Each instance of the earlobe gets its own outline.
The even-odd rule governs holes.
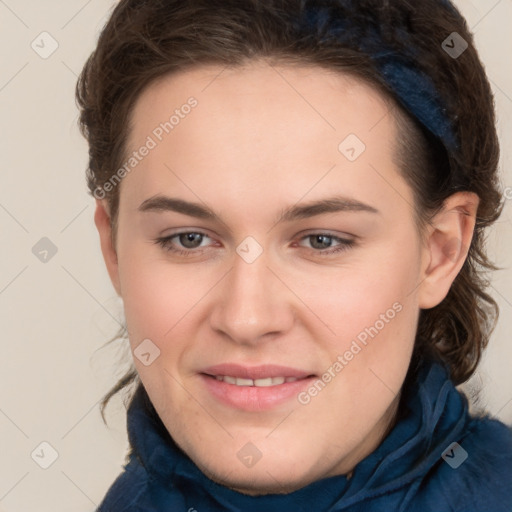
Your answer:
[[[112,283],[118,295],[121,296],[121,290],[119,277],[119,273],[117,253],[112,241],[112,231],[108,205],[106,201],[96,199],[96,207],[94,219],[100,238],[101,251]]]
[[[473,236],[479,199],[475,193],[469,192],[457,192],[446,200],[443,208],[432,220],[429,227],[429,234],[423,251],[424,255],[425,267],[422,272],[418,295],[419,307],[423,309],[430,309],[441,303],[448,293],[453,282],[460,271],[466,259]]]

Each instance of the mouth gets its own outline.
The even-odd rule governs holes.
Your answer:
[[[216,380],[226,382],[226,383],[238,386],[265,387],[271,387],[280,385],[284,383],[294,382],[301,379],[294,377],[286,377],[282,376],[276,377],[271,377],[256,379],[237,378],[237,377],[222,375],[213,376]]]
[[[315,374],[299,369],[274,365],[264,365],[251,367],[234,364],[222,364],[205,369],[199,374],[210,396],[222,404],[234,408],[245,411],[261,411],[274,408],[296,398],[300,392],[317,378]]]

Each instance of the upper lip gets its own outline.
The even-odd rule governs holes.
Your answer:
[[[205,368],[201,373],[213,376],[229,376],[239,378],[254,379],[260,379],[272,377],[294,377],[298,379],[309,377],[313,373],[299,369],[271,364],[267,364],[256,366],[245,366],[233,363],[225,363]]]

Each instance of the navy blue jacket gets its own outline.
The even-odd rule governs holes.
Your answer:
[[[424,362],[413,385],[404,390],[406,412],[377,448],[356,466],[350,479],[343,475],[322,479],[287,495],[248,496],[217,484],[205,476],[191,460],[175,445],[158,416],[149,412],[146,392],[140,384],[128,409],[127,426],[132,451],[122,472],[111,486],[97,511],[106,512],[336,512],[512,512],[512,429],[489,417],[473,417],[469,415],[466,397],[457,391],[444,368],[437,363]]]

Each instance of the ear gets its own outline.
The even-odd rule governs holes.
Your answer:
[[[457,192],[444,201],[443,208],[432,220],[428,228],[427,238],[423,250],[423,265],[418,294],[419,307],[423,309],[435,308],[446,297],[453,282],[465,262],[473,236],[479,199],[475,193],[469,192]]]
[[[109,209],[106,200],[102,200],[96,199],[96,208],[94,218],[95,224],[99,232],[101,248],[104,260],[112,283],[118,295],[121,296],[121,290],[119,276],[117,253],[112,240],[112,232]]]

